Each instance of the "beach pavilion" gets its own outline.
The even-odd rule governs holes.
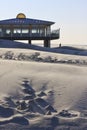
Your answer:
[[[0,39],[15,40],[28,40],[28,43],[31,44],[32,42],[32,40],[43,40],[44,42],[44,47],[50,47],[50,41],[52,40],[59,39],[60,35],[60,29],[54,30],[52,32],[51,27],[51,25],[55,24],[53,23],[55,22],[41,20],[35,19],[26,18],[25,14],[21,13],[19,13],[16,18],[11,19],[3,20],[0,21]]]

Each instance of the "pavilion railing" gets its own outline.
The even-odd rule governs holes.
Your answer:
[[[60,35],[60,29],[56,29],[58,30],[53,30],[51,33],[51,37],[59,37]]]

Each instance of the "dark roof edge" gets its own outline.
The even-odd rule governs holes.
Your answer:
[[[27,21],[26,22],[27,24],[30,20],[31,22],[32,23],[37,22],[35,23],[40,24],[46,23],[44,24],[48,23],[46,24],[49,25],[55,24],[55,22],[43,20],[36,19],[28,18],[14,18],[12,19],[0,20],[0,24],[6,24],[4,23],[8,24],[6,23],[12,24],[14,24],[16,20],[22,21],[21,20]],[[11,23],[11,22],[12,22],[13,23]]]

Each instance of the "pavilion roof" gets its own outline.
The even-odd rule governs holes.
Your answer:
[[[3,20],[0,21],[0,25],[50,25],[54,24],[54,22],[42,20],[35,19],[25,18],[15,18],[11,19]]]

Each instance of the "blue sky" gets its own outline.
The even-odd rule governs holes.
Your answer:
[[[87,0],[13,0],[2,0],[0,4],[0,20],[5,19],[12,18],[16,17],[17,14],[21,12],[25,14],[29,18],[36,18],[41,19],[48,20],[56,22],[56,24],[51,28],[55,29],[60,28],[61,30],[61,35],[60,40],[57,40],[56,43],[69,44],[87,44]]]

